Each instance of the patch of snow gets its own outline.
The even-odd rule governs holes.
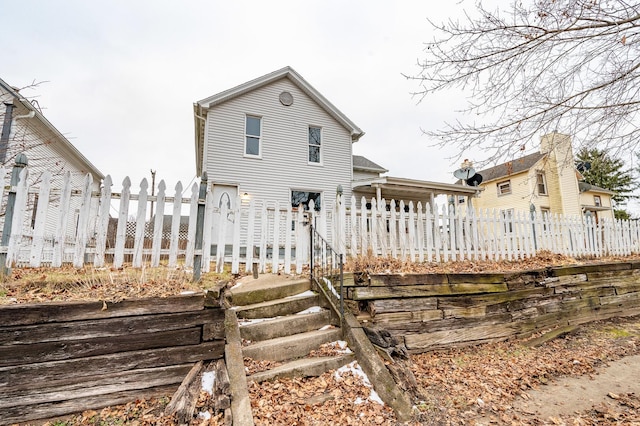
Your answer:
[[[358,396],[354,402],[355,405],[359,405],[365,402],[366,401],[359,397]]]
[[[317,313],[322,311],[324,309],[318,306],[314,306],[299,312],[296,314],[302,314]]]
[[[208,411],[201,411],[200,413],[199,411],[198,418],[200,419],[207,420],[211,419],[212,416],[210,412]]]
[[[213,393],[213,387],[215,380],[216,376],[215,371],[211,371],[213,372],[207,372],[203,373],[201,382],[202,384],[202,389],[208,393],[210,395],[214,394]]]
[[[371,389],[370,395],[368,400],[384,405],[384,403],[381,399],[377,393],[372,387],[367,375],[361,368],[357,362],[358,361],[354,361],[338,369],[334,374],[335,379],[340,382],[341,378],[341,375],[347,372],[351,372],[353,375],[361,378],[365,386]],[[359,398],[355,400],[358,401]]]
[[[334,328],[333,327],[331,324],[327,324],[329,325],[326,325],[320,328],[319,330],[322,331],[330,329]]]
[[[314,296],[316,293],[310,290],[307,290],[307,291],[297,294],[285,297],[288,298],[296,298],[301,297]]]
[[[186,290],[181,292],[180,291],[180,295],[188,295],[197,293],[194,291]]]
[[[230,290],[235,289],[239,287],[243,284],[243,283],[239,281],[231,287]]]
[[[377,393],[374,389],[371,389],[371,393],[369,399],[370,400],[384,406],[384,403]]]
[[[334,295],[336,297],[337,297],[339,300],[340,296],[338,292],[333,285],[331,281],[324,277],[323,276],[323,280],[327,285],[329,289]]]
[[[349,347],[348,348],[348,343],[345,341],[339,340],[331,343],[335,344],[338,347],[337,351],[343,353],[347,354],[349,353],[353,353]]]

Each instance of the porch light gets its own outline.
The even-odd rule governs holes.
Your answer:
[[[241,196],[241,200],[244,201],[248,201],[250,198],[249,194],[246,192],[244,192]]]
[[[342,185],[338,185],[336,189],[336,193],[338,196],[342,196],[343,194],[343,189]]]

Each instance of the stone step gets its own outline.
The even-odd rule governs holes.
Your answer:
[[[282,378],[319,376],[328,371],[337,369],[355,360],[355,355],[351,353],[333,356],[323,357],[303,358],[288,362],[272,369],[265,371],[259,372],[247,377],[247,381],[253,381],[257,383],[264,381]]]
[[[288,297],[283,299],[271,300],[254,304],[234,307],[238,318],[254,319],[259,318],[271,318],[294,314],[314,306],[318,306],[320,297],[316,294],[305,294],[301,296]]]
[[[339,340],[343,337],[340,328],[332,328],[325,330],[318,330],[256,342],[243,347],[243,356],[258,360],[279,361],[277,362],[292,360],[307,356],[311,350],[316,349],[323,344]]]
[[[244,306],[283,298],[305,292],[311,289],[311,284],[309,278],[291,278],[286,276],[272,275],[264,275],[255,280],[251,277],[245,277],[238,282],[238,284],[226,292],[226,297],[233,306]]]
[[[243,339],[254,342],[267,340],[320,329],[324,326],[332,323],[331,311],[323,309],[317,312],[290,315],[273,319],[266,320],[254,323],[243,324],[240,321],[240,332]]]

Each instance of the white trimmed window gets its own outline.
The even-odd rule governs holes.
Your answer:
[[[320,127],[316,127],[310,126],[308,130],[308,163],[321,164],[321,146],[322,132]]]
[[[598,195],[594,195],[594,205],[597,207],[601,207],[602,205],[601,197]]]
[[[244,153],[246,156],[259,157],[261,156],[261,117],[247,115],[245,122],[245,149]]]
[[[541,171],[538,171],[536,175],[536,181],[538,193],[538,195],[548,195],[546,181],[545,173]]]
[[[498,196],[504,195],[511,194],[511,184],[510,179],[506,181],[498,182],[497,185],[497,192]]]

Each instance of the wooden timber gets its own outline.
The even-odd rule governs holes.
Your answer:
[[[413,352],[431,350],[435,348],[493,341],[515,336],[527,336],[535,332],[556,327],[566,327],[607,318],[640,314],[640,262],[621,262],[586,265],[573,265],[501,274],[418,274],[372,275],[352,280],[347,293],[349,298],[365,305],[369,315],[358,316],[362,321],[385,329],[396,338],[405,340],[407,347]]]
[[[224,311],[215,305],[207,309],[206,304],[216,305],[202,294],[163,298],[125,300],[119,303],[85,302],[51,303],[0,307],[0,395],[0,425],[49,418],[126,402],[140,398],[158,395],[171,396],[193,364],[201,361],[222,359],[224,352]]]

